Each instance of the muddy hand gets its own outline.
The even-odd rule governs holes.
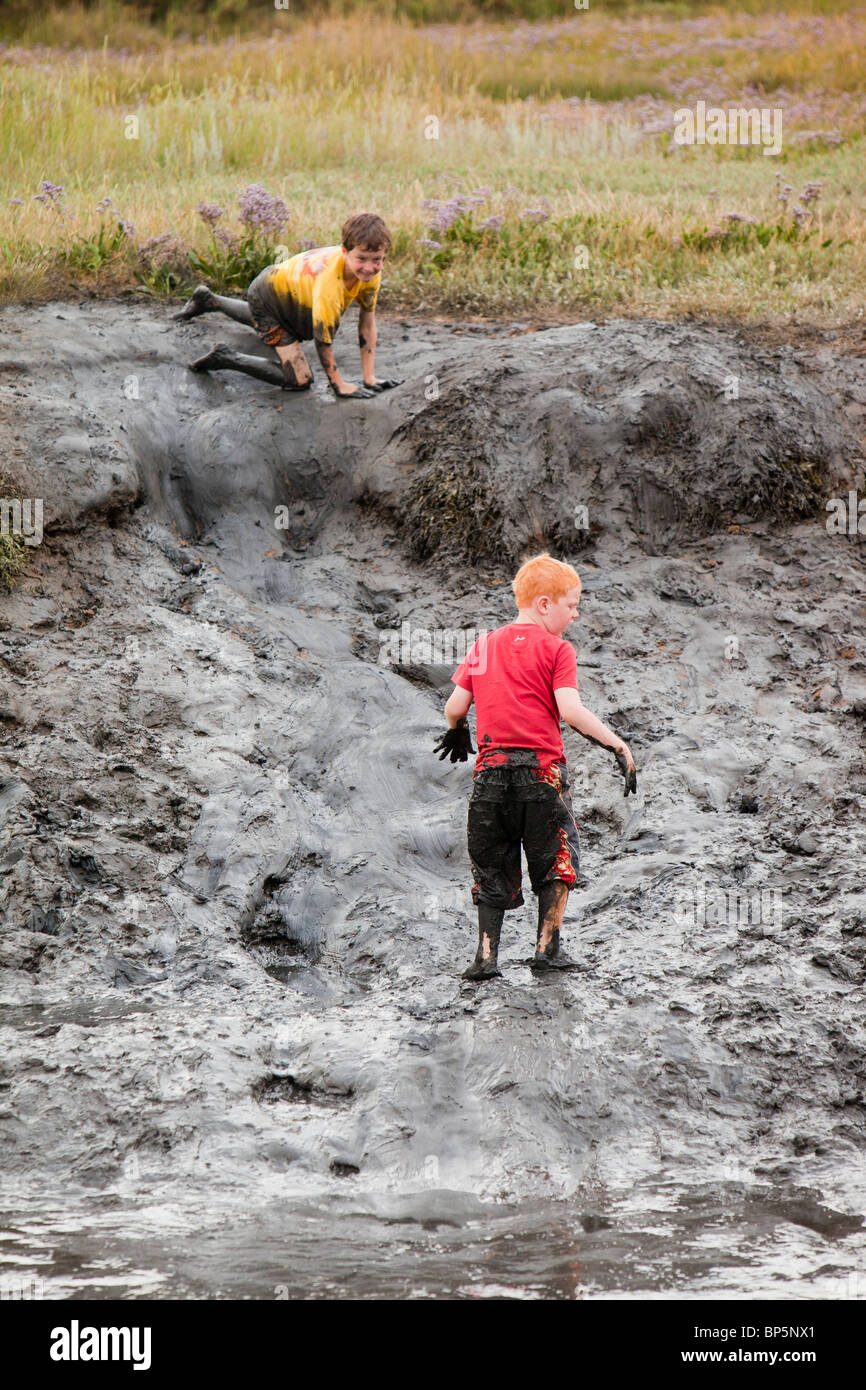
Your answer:
[[[403,383],[403,379],[382,379],[384,380],[365,381],[365,385],[370,391],[378,392],[395,388]]]
[[[456,727],[447,731],[433,748],[433,753],[440,752],[440,762],[450,753],[450,759],[453,764],[458,761],[467,762],[468,754],[476,752],[471,743],[471,736],[467,721],[464,717],[458,723]]]
[[[618,751],[615,755],[616,762],[625,779],[624,797],[628,796],[630,792],[636,794],[637,789],[636,768],[631,754]]]
[[[372,398],[377,392],[364,386],[353,386],[351,390],[341,390],[332,382],[328,384],[338,399],[361,399]]]

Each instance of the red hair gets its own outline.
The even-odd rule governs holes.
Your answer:
[[[574,587],[581,589],[581,581],[573,567],[550,556],[547,551],[529,559],[522,565],[515,578],[512,585],[518,609],[529,608],[536,597],[546,596],[556,602]]]

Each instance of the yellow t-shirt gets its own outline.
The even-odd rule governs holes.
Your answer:
[[[370,312],[375,309],[381,282],[381,271],[368,281],[356,280],[352,287],[348,288],[343,277],[344,261],[341,245],[304,251],[271,268],[267,280],[268,287],[275,296],[283,313],[293,325],[300,338],[331,344],[344,310],[356,299],[361,307]]]

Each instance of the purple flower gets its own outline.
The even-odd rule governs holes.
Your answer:
[[[479,229],[487,229],[496,230],[500,229],[504,222],[504,216],[500,214],[495,214],[487,217],[479,224]]]
[[[290,218],[286,204],[280,198],[271,194],[260,184],[252,184],[247,186],[239,196],[240,219],[251,232],[276,233],[284,227]]]
[[[111,198],[107,196],[100,201],[96,206],[97,211],[101,214],[106,214],[117,218],[118,225],[124,235],[131,238],[134,234],[135,230],[134,224],[125,220],[121,212],[114,204]]]
[[[205,222],[213,228],[218,220],[224,215],[225,210],[214,203],[210,203],[200,202],[196,207],[195,211]]]
[[[17,198],[13,198],[9,200],[11,205],[16,205],[23,206],[25,202],[21,199]]]
[[[217,226],[214,230],[214,238],[219,241],[229,250],[233,251],[237,249],[238,243],[237,237],[228,232],[226,229]]]
[[[429,228],[431,232],[448,232],[457,220],[488,200],[491,189],[484,187],[465,194],[456,194],[447,199],[426,198],[422,199],[422,207],[429,213]]]
[[[823,187],[822,182],[807,182],[804,187],[800,195],[800,202],[807,207],[810,203],[819,201],[821,197]]]
[[[188,262],[186,246],[172,233],[167,232],[141,243],[139,250],[139,261],[146,267],[152,269],[186,269]]]
[[[464,214],[467,209],[468,199],[463,195],[456,195],[446,200],[440,200],[432,198],[425,198],[421,204],[429,213],[429,231],[434,232],[447,232],[458,218]]]
[[[56,207],[61,205],[64,195],[64,190],[63,186],[54,184],[49,181],[43,180],[40,186],[41,192],[34,196],[34,200],[40,201],[45,205]]]
[[[418,240],[417,244],[435,249],[441,249],[442,242],[427,238],[423,238]]]
[[[300,250],[310,250],[316,248],[318,244],[315,240],[308,238],[302,238],[299,243]]]
[[[519,213],[519,220],[525,221],[542,222],[548,220],[551,215],[548,209],[540,208],[530,208],[524,210]]]

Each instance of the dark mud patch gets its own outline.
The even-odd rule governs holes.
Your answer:
[[[294,1075],[272,1073],[256,1081],[252,1089],[252,1094],[257,1101],[263,1104],[287,1103],[292,1104],[313,1104],[331,1107],[343,1105],[355,1095],[352,1087],[342,1088],[316,1084],[308,1080],[299,1080]]]
[[[811,1230],[828,1239],[843,1239],[861,1230],[864,1224],[864,1217],[834,1211],[815,1199],[815,1195],[806,1193],[800,1196],[772,1193],[765,1195],[756,1193],[748,1195],[748,1200],[758,1216],[766,1216],[773,1221],[787,1222]]]
[[[357,1176],[361,1171],[361,1167],[353,1162],[334,1159],[330,1164],[329,1171],[337,1177],[343,1178]]]
[[[400,525],[414,559],[420,562],[444,550],[454,562],[504,561],[507,555],[501,541],[503,517],[491,485],[482,475],[470,450],[455,459],[437,460],[412,480],[402,501]]]

